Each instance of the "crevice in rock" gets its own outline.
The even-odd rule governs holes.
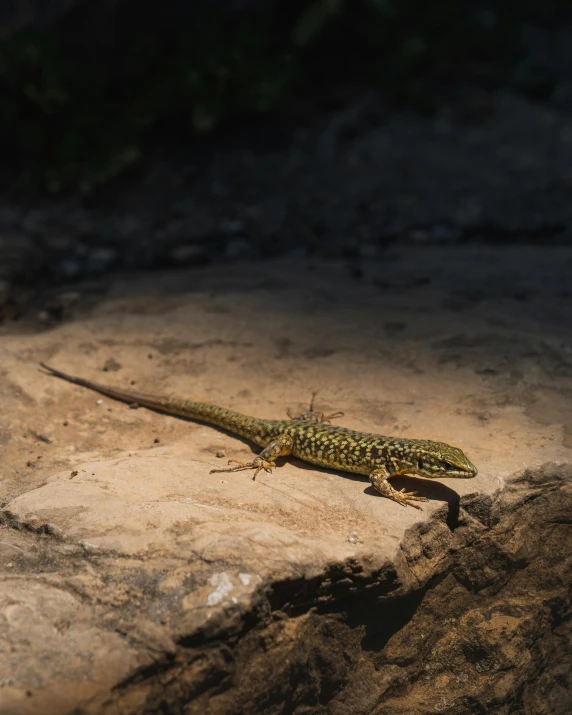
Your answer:
[[[24,521],[20,519],[14,514],[8,510],[2,510],[0,513],[0,524],[9,528],[34,534],[44,536],[49,536],[58,541],[62,541],[62,537],[57,527],[48,523],[41,522],[35,523]]]
[[[313,608],[320,613],[334,612],[339,610],[341,604],[348,600],[353,600],[359,593],[368,600],[387,596],[402,586],[398,573],[394,567],[389,564],[374,572],[366,575],[361,565],[355,562],[348,562],[333,566],[325,573],[309,579],[303,577],[272,583],[268,599],[271,611],[281,611],[292,617],[298,616]]]
[[[437,586],[446,577],[447,573],[442,573],[433,577],[421,588],[412,591],[400,597],[389,599],[382,603],[372,602],[368,604],[360,602],[354,605],[347,615],[347,624],[353,628],[361,626],[365,627],[365,634],[362,640],[361,645],[364,651],[381,652],[393,635],[399,631],[410,622],[428,592]]]

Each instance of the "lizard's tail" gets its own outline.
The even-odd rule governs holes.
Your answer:
[[[40,362],[40,366],[46,370],[52,375],[78,385],[83,386],[94,391],[112,398],[131,404],[135,404],[155,410],[161,411],[167,409],[168,398],[165,397],[153,396],[129,390],[124,390],[105,385],[67,374]]]
[[[214,405],[191,401],[183,401],[166,397],[150,395],[129,390],[124,390],[101,384],[65,373],[41,363],[39,364],[52,375],[67,381],[87,388],[104,395],[123,402],[136,405],[175,416],[209,423],[239,435],[250,439],[258,444],[265,444],[268,426],[268,421],[251,417]]]

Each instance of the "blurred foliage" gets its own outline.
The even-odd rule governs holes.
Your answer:
[[[295,97],[312,96],[337,83],[400,89],[413,79],[443,64],[456,74],[519,46],[513,15],[504,16],[492,0],[466,4],[445,0],[427,4],[420,0],[301,0],[257,6],[225,18],[206,5],[181,26],[158,30],[130,18],[128,31],[117,30],[114,42],[94,59],[80,41],[71,42],[67,30],[23,29],[0,41],[0,146],[15,187],[28,190],[77,191],[88,193],[135,164],[142,157],[149,135],[175,128],[187,136],[204,133],[238,116],[279,110]]]

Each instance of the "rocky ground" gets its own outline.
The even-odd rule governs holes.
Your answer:
[[[565,28],[535,39],[538,51],[554,58],[559,83],[550,101],[536,103],[503,91],[463,90],[428,117],[393,107],[369,92],[337,107],[285,117],[283,126],[253,125],[188,147],[163,148],[140,171],[90,198],[0,200],[0,710],[2,714],[287,713],[564,715],[572,709],[571,561],[572,397],[572,132],[572,44]],[[305,408],[315,390],[320,410],[345,412],[341,424],[366,431],[447,441],[462,448],[480,470],[475,480],[394,480],[429,497],[419,511],[392,503],[373,492],[365,478],[321,470],[290,459],[253,482],[247,473],[208,475],[229,458],[249,458],[252,446],[212,428],[129,407],[50,377],[37,368],[40,360],[75,374],[144,392],[178,394],[268,418]]]
[[[278,256],[342,258],[357,278],[371,258],[383,259],[387,248],[396,245],[463,245],[468,243],[553,245],[569,243],[572,221],[572,182],[571,81],[559,84],[559,94],[551,104],[534,103],[510,94],[473,91],[442,104],[433,117],[395,110],[376,94],[364,94],[340,109],[286,117],[282,129],[275,124],[249,127],[186,147],[178,146],[156,153],[141,174],[115,183],[99,195],[86,198],[16,201],[11,197],[0,200],[0,321],[18,319],[32,307],[35,314],[47,309],[52,319],[66,308],[52,303],[52,289],[61,294],[63,285],[100,278],[112,271],[138,271],[252,261]]]
[[[25,311],[20,321],[5,323],[0,345],[0,439],[2,454],[0,557],[0,710],[4,713],[435,713],[569,713],[572,689],[570,656],[572,397],[572,249],[565,245],[414,245],[390,243],[357,265],[349,259],[294,255],[160,272],[107,275],[52,294],[60,313]],[[47,376],[38,369],[39,360],[76,374],[149,393],[175,393],[265,417],[283,417],[287,408],[302,410],[316,390],[320,409],[345,411],[342,424],[366,431],[443,440],[461,447],[480,470],[475,480],[395,480],[430,498],[419,512],[376,496],[365,478],[320,470],[291,459],[253,482],[247,473],[209,475],[210,468],[253,454],[248,444],[214,429],[124,405]]]

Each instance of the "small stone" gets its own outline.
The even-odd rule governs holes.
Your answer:
[[[103,404],[103,400],[101,399],[97,399],[96,402],[97,405],[99,405]]]
[[[45,533],[52,536],[57,538],[61,538],[63,534],[62,530],[57,525],[50,523],[49,523],[45,525]]]
[[[155,445],[156,444],[160,443],[160,440],[157,436],[154,440]]]
[[[218,458],[223,458],[226,456],[226,452],[223,450],[218,450],[215,456]]]
[[[68,424],[69,424],[67,420],[66,419],[63,423],[63,426],[68,426]]]

